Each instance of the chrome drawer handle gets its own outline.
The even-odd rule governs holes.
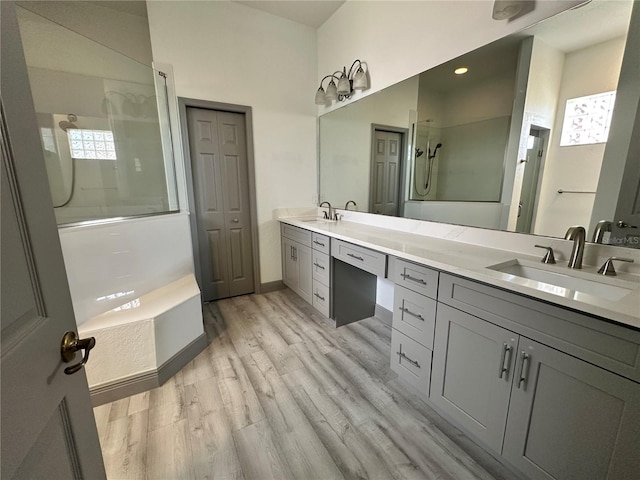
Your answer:
[[[423,285],[427,285],[427,282],[426,282],[422,279],[414,277],[408,274],[404,274],[404,273],[400,276],[404,278],[403,279],[412,281]]]
[[[356,255],[354,254],[348,253],[347,256],[354,258],[361,261],[364,261],[364,258]]]
[[[314,297],[315,296],[322,301],[325,301],[325,298],[317,293],[314,293]]]
[[[521,362],[520,377],[518,383],[518,387],[519,389],[524,381],[525,387],[527,383],[530,365],[530,355],[523,351],[521,352],[522,364]]]
[[[499,378],[502,378],[505,373],[508,375],[509,366],[511,362],[512,348],[509,344],[503,343],[502,353],[501,356],[499,368]],[[506,358],[508,353],[508,359]]]
[[[418,362],[409,358],[409,357],[404,354],[404,352],[400,351],[396,353],[398,354],[400,358],[403,358],[418,368],[421,368]]]
[[[319,242],[316,240],[313,241],[314,244],[319,245],[323,247],[325,246],[325,244],[321,242]]]
[[[325,270],[325,267],[319,264],[314,262],[314,264],[313,265],[323,270]]]
[[[400,307],[400,311],[401,311],[410,315],[422,321],[425,321],[424,317],[422,315],[418,314],[415,313],[404,307]]]

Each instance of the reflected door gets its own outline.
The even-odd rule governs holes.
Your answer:
[[[371,213],[397,216],[399,212],[399,191],[400,165],[403,137],[402,133],[379,130],[374,130],[372,158],[372,169],[370,191],[370,197]]]
[[[188,130],[194,188],[201,277],[201,287],[205,301],[252,293],[254,289],[250,201],[246,144],[245,119],[243,114],[225,112],[189,107],[187,111]]]
[[[530,133],[530,144],[527,151],[525,171],[523,179],[516,228],[516,232],[525,233],[531,233],[533,215],[536,202],[538,182],[541,162],[543,154],[543,142],[538,131],[532,129]]]

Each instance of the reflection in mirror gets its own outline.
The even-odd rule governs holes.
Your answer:
[[[623,170],[626,157],[619,154],[621,149],[601,141],[584,145],[561,146],[562,129],[568,100],[576,117],[570,120],[574,137],[588,123],[606,121],[605,112],[612,104],[592,102],[581,106],[589,117],[579,118],[575,99],[589,95],[600,95],[617,89],[633,1],[608,2],[595,0],[586,6],[560,14],[516,35],[505,38],[320,117],[320,198],[339,205],[352,198],[356,200],[361,211],[376,212],[370,199],[372,172],[376,167],[372,146],[372,124],[409,130],[404,154],[401,160],[398,189],[399,214],[406,217],[559,237],[563,236],[569,226],[579,224],[588,228],[589,239],[598,220],[614,221],[614,210],[597,220],[591,218],[602,202],[616,204],[620,189],[599,185],[600,173],[609,171],[612,163],[622,163],[616,170]],[[634,122],[638,85],[628,81],[620,86],[633,91],[624,97],[636,103],[633,109],[619,107],[618,124],[615,115],[609,138],[618,139],[620,127]],[[638,46],[629,41],[627,55],[638,55]],[[452,71],[461,65],[470,68],[466,74],[457,76]]]

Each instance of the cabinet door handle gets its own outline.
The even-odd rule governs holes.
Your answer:
[[[316,240],[314,240],[313,243],[317,245],[319,245],[323,247],[325,246],[325,244]]]
[[[314,293],[314,297],[315,296],[322,301],[325,301],[325,298],[317,293]]]
[[[293,251],[293,260],[296,261],[297,261],[297,249],[296,247],[292,247]]]
[[[418,362],[409,358],[405,353],[401,351],[401,345],[400,347],[400,351],[398,352],[397,353],[401,359],[403,358],[418,368],[421,368]]]
[[[323,270],[325,270],[325,267],[324,266],[319,264],[315,262],[314,263],[313,265]]]
[[[518,387],[519,389],[524,381],[525,388],[527,381],[529,372],[530,364],[530,355],[523,351],[521,353],[522,362],[521,365],[520,374],[518,382]]]
[[[415,313],[404,307],[400,307],[400,311],[401,311],[410,315],[422,321],[424,321],[424,317],[422,315]]]
[[[403,279],[412,281],[423,285],[427,285],[427,282],[422,279],[414,277],[409,274],[402,273],[400,276],[404,278]]]
[[[354,258],[360,261],[364,261],[364,258],[351,253],[347,253],[347,256]]]
[[[290,246],[290,259],[292,260],[294,259],[293,252],[293,246]]]
[[[504,373],[506,373],[508,377],[509,364],[511,363],[512,347],[506,343],[503,343],[503,345],[500,362],[499,371],[499,378],[503,378]]]

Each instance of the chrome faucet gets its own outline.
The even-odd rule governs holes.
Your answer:
[[[586,233],[584,228],[581,226],[572,226],[567,231],[564,238],[568,240],[573,240],[573,248],[569,260],[568,267],[572,269],[581,269],[582,265],[585,242],[585,237]]]
[[[350,200],[346,202],[344,210],[348,211],[348,207],[350,204],[354,204],[353,205],[357,211],[357,205],[355,201],[351,200]]]
[[[592,242],[597,243],[602,243],[605,232],[611,232],[612,230],[613,222],[605,220],[600,220],[596,225],[594,229],[593,237],[592,238]]]
[[[326,204],[328,207],[328,211],[323,211],[324,217],[326,219],[332,219],[333,217],[331,204],[327,201],[323,201],[319,206],[319,208],[321,208]]]

